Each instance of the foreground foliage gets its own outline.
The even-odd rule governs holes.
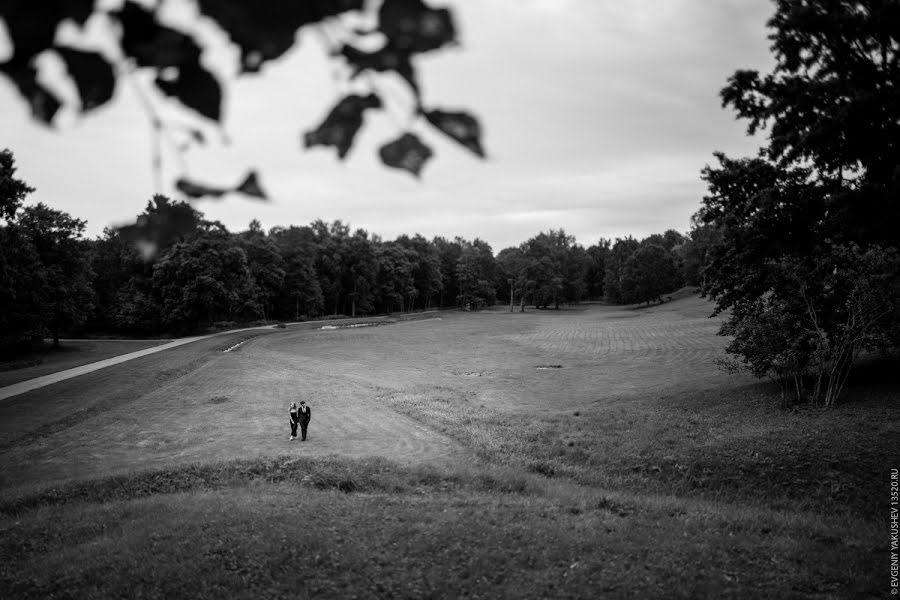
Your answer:
[[[333,146],[341,160],[347,155],[362,124],[364,110],[402,110],[412,114],[404,129],[381,146],[378,153],[385,166],[405,170],[416,176],[434,152],[410,128],[418,119],[483,158],[480,123],[468,112],[425,105],[414,57],[456,44],[457,34],[451,9],[430,7],[421,0],[387,0],[375,6],[360,0],[285,2],[267,1],[250,3],[207,0],[175,6],[152,6],[127,0],[114,10],[92,0],[76,0],[39,4],[25,0],[9,0],[0,5],[0,13],[12,43],[12,55],[0,65],[0,72],[14,84],[38,121],[51,126],[59,110],[69,104],[82,113],[90,113],[110,102],[124,79],[138,92],[156,140],[152,165],[161,180],[161,139],[167,141],[180,168],[175,187],[188,198],[217,197],[233,191],[264,200],[266,196],[253,171],[237,186],[208,185],[187,179],[184,155],[189,147],[208,142],[207,127],[224,121],[225,74],[211,71],[201,58],[204,52],[226,50],[200,31],[201,26],[214,29],[240,52],[233,77],[253,75],[294,48],[299,30],[316,30],[326,47],[327,59],[334,62],[348,85],[363,93],[350,93],[341,99],[318,126],[303,133],[304,146]],[[72,100],[40,70],[40,59],[50,56],[60,60],[78,95]],[[184,112],[198,117],[196,125],[186,126],[164,117],[158,107],[167,97],[177,100]],[[401,102],[395,102],[383,87],[382,77],[391,72],[408,87]],[[152,75],[152,85],[145,87],[141,72]],[[56,33],[68,26],[68,36]]]

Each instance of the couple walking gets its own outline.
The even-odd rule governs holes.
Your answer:
[[[306,405],[304,400],[300,400],[298,409],[297,403],[292,403],[289,411],[289,415],[291,430],[291,441],[295,439],[297,435],[297,427],[299,423],[301,430],[301,441],[305,441],[307,436],[307,429],[311,416],[311,409]]]

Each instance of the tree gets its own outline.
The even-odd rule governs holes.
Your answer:
[[[562,230],[551,230],[547,233],[542,232],[525,242],[522,246],[522,251],[528,263],[528,278],[532,283],[532,297],[536,308],[545,307],[552,303],[558,309],[563,296],[566,283],[566,266],[569,251],[574,243],[574,238],[568,235]]]
[[[649,303],[654,300],[661,301],[662,294],[674,291],[680,284],[680,275],[672,255],[661,245],[651,243],[643,244],[625,261],[620,281],[623,302],[630,303]]]
[[[0,7],[13,47],[11,58],[0,64],[0,71],[17,88],[37,121],[50,125],[64,101],[39,70],[39,57],[54,55],[66,66],[66,76],[78,93],[76,109],[85,115],[110,102],[123,78],[137,89],[155,138],[152,164],[160,187],[163,138],[180,168],[175,187],[187,197],[218,196],[234,191],[256,198],[266,198],[254,171],[236,186],[212,186],[192,181],[185,176],[185,151],[189,146],[208,143],[205,126],[186,126],[166,120],[155,106],[167,96],[178,100],[184,112],[213,126],[223,121],[224,88],[221,74],[210,72],[200,57],[216,45],[209,36],[195,36],[196,24],[189,19],[173,20],[177,11],[163,11],[132,0],[126,0],[118,9],[108,10],[92,0],[53,1],[5,0]],[[481,127],[474,116],[464,111],[425,106],[415,58],[456,43],[454,16],[448,8],[431,8],[422,0],[387,0],[375,6],[362,0],[309,0],[301,2],[200,0],[186,4],[207,27],[215,27],[239,52],[237,76],[256,74],[268,63],[281,57],[293,47],[299,29],[315,29],[320,33],[329,58],[342,72],[347,84],[367,90],[363,93],[342,97],[318,126],[303,133],[304,147],[335,146],[339,159],[346,156],[363,121],[362,113],[369,110],[409,111],[409,126],[418,118],[482,158]],[[386,167],[403,169],[417,176],[434,151],[408,129],[380,146],[378,153]],[[55,33],[63,21],[83,30],[88,20],[101,35],[85,36],[78,48],[60,43]],[[385,91],[385,78],[398,77],[408,88],[401,101]],[[376,23],[370,30],[358,27],[361,13]],[[148,87],[139,73],[148,73],[153,83]]]
[[[684,283],[688,286],[701,286],[704,270],[708,264],[708,254],[710,249],[721,242],[721,236],[718,230],[711,226],[699,223],[695,217],[692,221],[693,226],[687,239],[681,244],[673,248],[673,252],[677,255],[680,261]]]
[[[378,263],[375,251],[366,231],[362,229],[357,229],[347,242],[347,250],[346,257],[348,267],[345,274],[349,279],[344,285],[345,289],[350,290],[347,295],[350,305],[350,316],[356,316],[358,312],[365,314],[373,312],[376,300],[376,282],[378,267]]]
[[[247,309],[253,303],[253,281],[244,250],[233,240],[228,232],[214,224],[209,224],[206,230],[192,240],[176,244],[163,255],[153,268],[153,285],[161,297],[163,312],[163,324],[183,332],[195,330],[202,324],[248,316]]]
[[[521,246],[505,248],[496,257],[497,271],[497,286],[498,292],[497,296],[503,298],[507,293],[511,293],[511,309],[516,297],[519,302],[520,312],[525,312],[526,299],[535,284],[529,278],[529,261]]]
[[[457,264],[457,274],[460,292],[458,299],[460,305],[472,309],[478,309],[495,304],[496,300],[496,291],[494,286],[496,263],[490,245],[482,240],[476,238],[473,242],[462,241],[462,252]]]
[[[315,265],[317,249],[316,235],[311,227],[292,227],[286,228],[275,227],[268,234],[275,244],[283,261],[285,273],[282,286],[272,301],[275,315],[280,318],[297,320],[320,315],[324,309],[324,296],[319,282],[317,278]]]
[[[0,153],[0,219],[11,220],[15,217],[16,212],[21,206],[26,196],[35,190],[22,181],[14,177],[16,171],[15,162],[12,152],[8,149],[2,149]]]
[[[378,245],[376,249],[376,256],[378,263],[376,282],[379,297],[384,310],[391,314],[397,307],[401,312],[405,310],[405,303],[410,291],[415,289],[415,280],[413,274],[413,264],[414,252],[395,242],[387,242]]]
[[[460,292],[459,281],[457,269],[458,263],[461,256],[464,240],[457,237],[453,242],[442,237],[434,237],[433,243],[437,251],[440,264],[441,284],[439,306],[447,306],[449,301],[457,305]]]
[[[723,103],[749,121],[749,133],[770,128],[769,143],[759,158],[734,160],[717,153],[719,167],[707,167],[702,174],[710,189],[696,220],[722,237],[707,251],[707,264],[702,273],[702,292],[716,301],[716,312],[731,312],[722,332],[735,337],[728,350],[757,375],[768,374],[791,382],[797,396],[833,404],[858,349],[883,349],[900,344],[900,272],[895,261],[899,241],[894,227],[900,214],[900,173],[895,165],[900,145],[900,3],[877,0],[843,2],[777,0],[775,14],[769,22],[776,62],[773,72],[762,77],[756,71],[737,71],[722,92]]]
[[[87,245],[82,238],[85,222],[40,203],[23,209],[11,226],[18,229],[34,250],[39,276],[29,280],[38,288],[30,290],[38,302],[36,311],[39,316],[41,325],[52,334],[54,347],[58,347],[60,332],[83,324],[91,313],[93,297],[91,282],[94,275],[90,268]]]
[[[16,170],[14,156],[8,149],[0,152],[0,219],[5,220],[0,222],[0,345],[9,346],[40,334],[40,318],[37,310],[40,305],[37,294],[40,283],[40,261],[35,249],[23,231],[14,224],[17,213],[27,195],[34,190],[24,182],[14,177]]]
[[[629,235],[626,239],[617,238],[607,254],[604,266],[605,270],[603,285],[605,298],[609,301],[615,303],[621,303],[626,302],[621,285],[621,280],[626,261],[639,247],[639,242]]]
[[[413,238],[403,234],[396,239],[397,243],[413,252],[413,259],[412,272],[417,299],[421,299],[421,305],[424,310],[430,308],[434,300],[442,291],[441,262],[436,246],[417,233]],[[414,302],[409,306],[410,310],[415,307]]]
[[[271,317],[273,298],[277,295],[285,279],[284,261],[279,253],[277,246],[263,231],[259,222],[255,219],[251,222],[248,230],[238,235],[238,242],[246,254],[248,266],[253,282],[253,295],[265,320]]]
[[[589,260],[585,276],[585,283],[587,296],[591,299],[596,300],[601,299],[604,295],[605,265],[611,249],[611,240],[601,238],[597,244],[590,246],[587,250]]]

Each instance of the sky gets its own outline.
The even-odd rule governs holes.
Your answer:
[[[549,229],[563,229],[584,246],[629,235],[640,238],[672,228],[685,233],[706,189],[699,173],[718,150],[734,156],[753,155],[766,140],[746,136],[746,123],[735,120],[733,111],[722,108],[718,93],[735,69],[770,70],[772,63],[765,24],[774,9],[768,0],[461,0],[430,3],[453,8],[461,45],[416,58],[426,107],[471,111],[479,117],[488,158],[483,161],[419,121],[410,126],[436,153],[419,178],[381,165],[376,148],[405,131],[404,94],[398,82],[385,81],[393,105],[388,112],[370,112],[349,156],[340,162],[331,147],[301,148],[302,133],[316,126],[348,88],[327,58],[319,31],[301,31],[294,50],[252,77],[233,78],[236,53],[203,27],[197,32],[218,48],[203,58],[226,82],[225,114],[221,129],[185,114],[170,99],[151,99],[169,120],[201,126],[211,142],[187,152],[183,160],[193,181],[225,186],[235,186],[251,168],[257,169],[271,202],[262,203],[237,195],[193,203],[208,219],[220,221],[233,231],[245,230],[254,217],[266,228],[339,220],[388,240],[403,234],[484,239],[497,252]],[[172,185],[182,167],[164,146],[163,187],[157,190],[152,167],[152,136],[147,115],[133,87],[119,83],[114,102],[83,117],[63,114],[53,130],[36,123],[10,83],[0,76],[0,147],[14,151],[19,176],[36,189],[27,202],[41,202],[87,221],[86,235],[99,236],[104,228],[133,221],[156,191],[181,199]],[[0,61],[10,50],[0,26]],[[46,70],[54,78],[52,60]]]

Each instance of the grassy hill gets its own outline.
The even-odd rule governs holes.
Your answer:
[[[591,305],[567,311],[460,313],[378,327],[272,331],[225,353],[227,338],[198,342],[14,397],[0,404],[0,587],[15,597],[447,597],[856,597],[886,592],[888,469],[897,460],[897,384],[873,366],[848,390],[847,402],[831,411],[783,409],[766,384],[721,374],[711,362],[725,346],[705,302],[694,296],[644,309]],[[287,406],[301,397],[313,408],[308,442],[288,442]]]

